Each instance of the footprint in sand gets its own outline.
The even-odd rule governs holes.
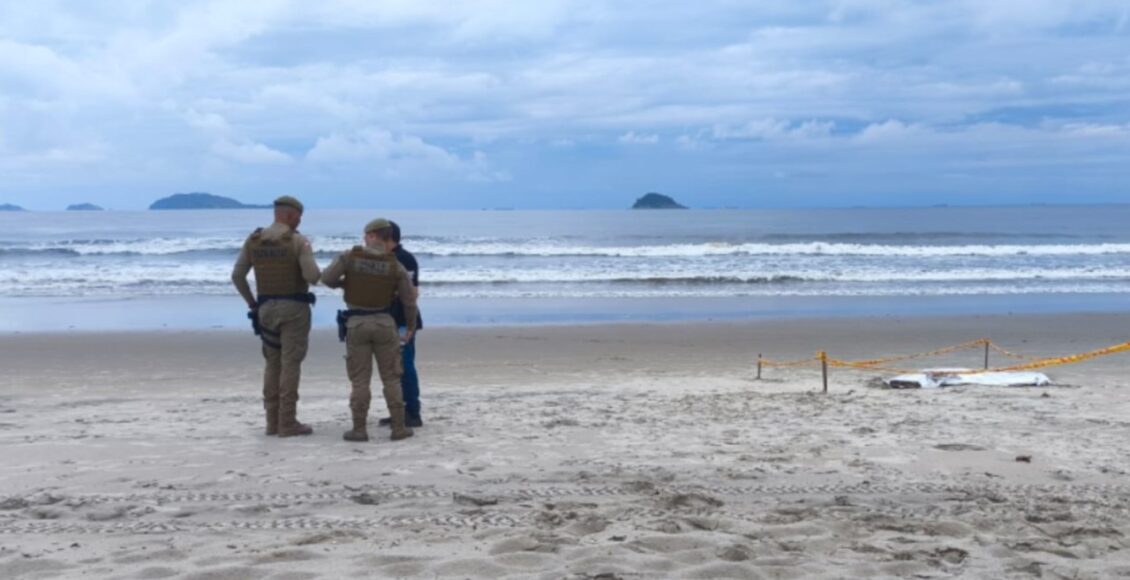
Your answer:
[[[445,562],[433,568],[432,572],[437,576],[455,576],[461,578],[485,578],[494,579],[510,574],[512,570],[485,559],[465,559]]]
[[[254,564],[269,564],[283,562],[296,562],[313,560],[323,558],[323,556],[307,550],[295,549],[283,550],[277,551],[258,557],[253,560]]]
[[[581,516],[575,521],[564,528],[564,531],[577,536],[586,536],[604,531],[610,523],[607,519],[595,514],[589,514]]]
[[[724,505],[724,502],[716,498],[701,494],[700,493],[681,493],[668,496],[661,499],[659,504],[664,508],[672,510],[704,510],[715,509]]]
[[[165,567],[148,567],[137,572],[133,577],[142,580],[158,580],[166,578],[171,578],[180,575],[181,571],[173,568]]]
[[[268,576],[271,572],[267,570],[258,569],[249,567],[228,567],[201,571],[183,576],[181,580],[257,580]]]
[[[983,451],[987,449],[981,446],[961,443],[946,443],[944,444],[939,444],[934,446],[935,449],[946,451]]]
[[[58,572],[72,567],[59,561],[46,559],[30,558],[22,558],[0,564],[0,578],[43,577],[57,577]]]

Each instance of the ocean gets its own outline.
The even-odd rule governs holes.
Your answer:
[[[1035,207],[637,211],[437,211],[309,210],[300,229],[311,239],[321,266],[359,241],[363,224],[378,215],[399,221],[405,234],[404,245],[421,261],[422,309],[430,324],[517,324],[724,319],[772,316],[989,314],[1013,312],[1112,311],[1130,308],[1130,206]],[[270,222],[270,210],[34,212],[0,214],[0,331],[242,327],[242,305],[230,283],[230,268],[248,232]],[[333,291],[318,287],[317,325],[329,325],[341,300]]]

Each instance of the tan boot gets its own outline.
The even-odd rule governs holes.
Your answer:
[[[269,436],[273,436],[278,434],[279,418],[279,412],[277,407],[275,408],[266,408],[266,427],[265,434]]]
[[[367,442],[369,438],[366,427],[367,419],[367,414],[355,414],[353,416],[353,427],[351,431],[346,431],[343,435],[343,440],[354,442]]]
[[[279,422],[278,437],[285,437],[309,435],[313,433],[312,428],[297,421],[296,416],[296,409],[292,406],[288,406],[284,404],[279,408]]]
[[[403,407],[396,409],[390,409],[390,420],[392,430],[390,439],[394,441],[402,440],[414,436],[413,430],[405,425],[405,411]]]

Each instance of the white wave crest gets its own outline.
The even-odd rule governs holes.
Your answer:
[[[413,252],[438,256],[563,256],[640,257],[644,258],[661,257],[750,256],[821,256],[926,257],[970,256],[1054,256],[1130,254],[1130,244],[1111,243],[1097,244],[996,245],[966,245],[944,246],[897,245],[829,243],[821,242],[774,244],[762,243],[716,243],[631,246],[574,246],[555,243],[499,243],[495,242],[439,243],[424,241],[410,246]]]
[[[463,240],[409,239],[404,244],[415,254],[449,257],[499,256],[560,257],[686,258],[720,256],[850,256],[877,257],[939,257],[1086,256],[1130,254],[1130,243],[1077,244],[923,245],[866,244],[821,242],[785,243],[732,243],[724,242],[629,246],[570,245],[561,241],[539,239],[502,241],[476,238]],[[231,237],[168,237],[130,240],[75,240],[2,247],[0,249],[37,252],[66,251],[81,255],[170,255],[192,252],[236,253],[242,246],[244,239]],[[360,242],[356,236],[315,236],[311,239],[314,249],[322,253],[342,251]]]

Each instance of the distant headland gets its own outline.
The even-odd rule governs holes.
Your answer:
[[[9,211],[13,212],[26,211],[25,209],[17,205],[9,204],[0,204],[0,211]]]
[[[105,209],[95,204],[87,203],[81,203],[77,204],[68,205],[66,209],[68,211],[102,211]]]
[[[657,193],[652,192],[646,194],[638,199],[631,208],[634,209],[689,209],[678,203],[671,197]]]
[[[261,209],[273,207],[269,205],[256,205],[246,204],[234,199],[201,192],[180,193],[160,199],[150,205],[149,210],[187,210],[210,209]]]

